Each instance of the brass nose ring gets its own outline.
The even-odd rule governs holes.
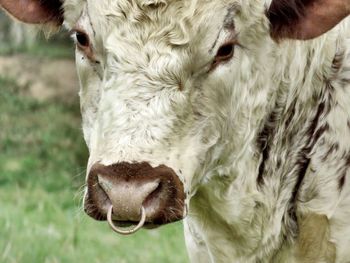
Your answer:
[[[138,224],[134,227],[130,229],[125,229],[115,226],[112,219],[113,210],[113,206],[111,205],[108,210],[107,216],[107,220],[109,224],[109,225],[112,229],[114,231],[119,234],[124,235],[128,235],[136,233],[138,230],[142,228],[145,223],[146,218],[146,214],[145,210],[143,206],[141,208],[141,218]]]

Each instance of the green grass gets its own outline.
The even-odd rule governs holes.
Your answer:
[[[61,44],[55,44],[51,46],[51,43],[43,41],[39,41],[39,42],[32,46],[25,46],[13,47],[13,44],[2,43],[0,47],[0,55],[7,56],[17,54],[30,54],[36,57],[43,58],[48,58],[52,59],[61,58],[73,58],[74,52],[73,44],[67,48],[67,45]]]
[[[70,263],[111,262],[115,263],[132,262],[177,262],[182,263],[187,262],[187,258],[184,243],[181,223],[165,226],[157,230],[148,231],[143,230],[130,237],[118,236],[111,231],[106,223],[99,223],[87,217],[80,209],[81,194],[87,158],[87,151],[81,135],[78,101],[75,105],[69,105],[53,101],[41,103],[29,97],[21,96],[21,89],[14,81],[6,79],[0,77],[0,263],[16,262],[23,263],[48,263],[65,262]]]
[[[20,54],[29,54],[37,58],[59,59],[60,58],[74,58],[74,46],[73,41],[69,39],[66,32],[62,32],[59,34],[54,35],[49,38],[45,38],[43,32],[38,32],[36,38],[35,44],[31,45],[23,44],[19,46],[15,46],[9,41],[4,41],[0,43],[0,56],[8,56]]]

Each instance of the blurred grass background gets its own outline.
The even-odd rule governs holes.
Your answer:
[[[65,262],[70,263],[111,262],[115,263],[132,262],[187,262],[181,223],[165,226],[157,230],[143,230],[131,237],[122,237],[112,233],[107,224],[94,221],[86,216],[81,209],[82,194],[88,153],[82,138],[81,124],[77,91],[77,82],[75,74],[73,45],[65,34],[59,34],[47,41],[41,36],[34,38],[32,31],[17,25],[20,41],[12,39],[10,31],[11,22],[0,12],[0,263],[7,263],[50,263]]]

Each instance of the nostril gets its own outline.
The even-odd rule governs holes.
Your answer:
[[[101,210],[103,211],[104,215],[108,209],[112,204],[112,203],[109,197],[110,194],[108,194],[112,191],[113,187],[113,184],[109,181],[102,177],[98,175],[97,178],[97,182],[95,186],[96,189],[97,187],[97,191],[95,192],[98,192],[100,197],[100,202]]]
[[[111,182],[102,176],[98,175],[97,178],[98,178],[98,182],[101,187],[107,195],[112,191],[113,185]]]
[[[92,217],[97,220],[106,220],[106,212],[111,203],[108,197],[104,191],[99,185],[97,182],[94,186],[89,188],[87,193],[86,194],[84,202],[84,209],[86,213]]]
[[[148,213],[153,212],[159,207],[160,203],[161,200],[165,198],[162,198],[162,193],[164,188],[162,182],[159,182],[159,183],[156,189],[149,194],[146,198],[143,203],[143,205],[146,209]]]

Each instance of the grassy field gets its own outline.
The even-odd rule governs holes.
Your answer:
[[[61,101],[52,101],[40,102],[22,93],[23,87],[19,87],[14,80],[8,79],[4,76],[0,76],[0,263],[16,262],[25,263],[48,263],[65,262],[70,263],[111,262],[115,263],[132,262],[177,262],[181,263],[188,262],[184,245],[182,225],[180,223],[163,227],[157,230],[147,231],[143,230],[131,237],[123,237],[113,234],[106,223],[98,223],[87,217],[81,210],[82,187],[84,180],[87,152],[82,137],[80,126],[80,116],[78,103],[68,104]]]
[[[23,44],[18,46],[14,46],[11,41],[6,41],[6,39],[0,43],[0,55],[8,55],[29,54],[36,57],[50,58],[53,59],[72,58],[73,56],[72,52],[74,48],[70,41],[66,40],[69,39],[69,34],[63,30],[58,34],[52,34],[48,40],[42,33],[34,31],[33,32],[36,36],[37,42],[33,45],[29,45]]]

